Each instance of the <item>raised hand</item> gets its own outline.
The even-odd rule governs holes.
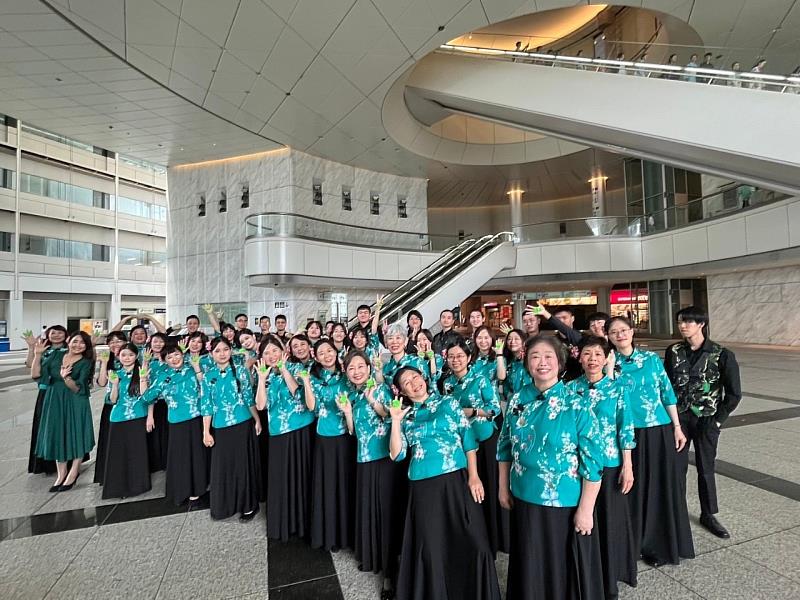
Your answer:
[[[208,314],[211,314],[213,310],[213,305],[211,304],[206,304],[202,305],[203,310]]]
[[[40,356],[46,350],[47,346],[44,340],[37,338],[34,343],[33,347],[34,351],[34,354]]]
[[[347,393],[345,392],[341,392],[337,397],[337,403],[341,407],[344,405],[349,404],[349,398]]]
[[[119,381],[119,377],[117,373],[114,371],[110,371],[108,374],[108,381],[113,385],[118,385]]]
[[[265,359],[261,358],[258,362],[257,372],[260,380],[266,379],[268,372],[269,368],[267,364]]]
[[[143,362],[146,364],[150,362],[152,358],[152,352],[149,348],[143,352]]]
[[[62,379],[66,379],[71,373],[73,365],[69,364],[71,365],[62,365],[60,369],[60,375]]]
[[[381,295],[377,297],[376,304],[378,308],[380,308],[384,305],[386,297],[386,295]]]
[[[98,354],[99,360],[102,362],[107,362],[110,356],[110,350],[106,349],[102,350],[100,350]]]
[[[506,336],[511,332],[513,328],[507,324],[505,323],[501,323],[499,327],[500,331]]]
[[[380,358],[380,356],[376,356],[373,360],[372,365],[373,363],[373,368],[379,371],[383,370],[382,369],[382,362]]]
[[[149,372],[150,372],[149,368],[145,367],[143,367],[139,369],[139,375],[140,379],[147,379],[149,376]]]
[[[36,338],[33,336],[33,332],[30,330],[26,330],[22,332],[22,338],[26,344],[29,348],[33,348],[36,342]]]
[[[185,338],[179,342],[178,345],[179,350],[184,354],[187,352],[188,348],[187,342],[186,342]]]
[[[296,379],[303,383],[309,381],[309,371],[304,369],[297,372]]]
[[[193,366],[198,366],[200,365],[201,357],[198,353],[197,355],[192,355],[190,358],[190,362],[191,362]]]
[[[366,394],[368,398],[372,401],[372,397],[373,391],[376,387],[377,384],[375,378],[371,377],[366,380],[365,384]]]
[[[402,407],[402,403],[399,398],[400,397],[395,397],[392,401],[389,409],[389,413],[393,421],[394,420],[402,420],[410,410],[412,408],[410,406],[405,408]]]
[[[495,343],[494,349],[496,354],[502,354],[504,347],[504,340],[500,339],[497,339]]]

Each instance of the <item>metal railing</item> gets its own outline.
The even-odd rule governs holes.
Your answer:
[[[467,55],[506,61],[572,69],[670,80],[709,85],[724,85],[736,88],[787,93],[800,94],[800,72],[786,76],[752,71],[738,71],[697,66],[682,66],[675,64],[661,64],[631,60],[617,60],[560,55],[553,53],[546,53],[485,47],[443,44],[436,52],[460,55]]]
[[[290,237],[360,246],[388,248],[415,251],[442,251],[472,236],[463,236],[399,231],[352,225],[293,214],[272,212],[248,216],[245,221],[246,231],[246,239],[276,237]]]

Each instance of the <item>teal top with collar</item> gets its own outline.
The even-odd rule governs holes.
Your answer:
[[[44,368],[46,363],[54,358],[67,352],[68,349],[66,345],[56,348],[49,346],[47,347],[42,354],[40,360],[41,369],[40,370],[40,376],[37,380],[37,386],[39,390],[46,390],[51,379],[48,374],[47,376],[48,370]]]
[[[348,433],[345,417],[338,405],[338,399],[340,394],[348,391],[346,376],[340,371],[330,371],[320,368],[320,378],[310,375],[312,388],[314,392],[317,434],[321,436],[332,437]]]
[[[466,452],[477,450],[478,443],[457,399],[451,396],[443,396],[434,392],[421,404],[415,403],[402,422],[402,448],[395,461],[403,460],[408,452],[411,456],[409,470],[409,479],[414,480],[426,479],[453,472],[467,467]]]
[[[122,422],[147,417],[149,403],[143,395],[136,395],[130,394],[128,390],[134,371],[128,372],[123,368],[119,368],[115,372],[119,378],[117,402],[114,404],[110,414],[110,422]]]
[[[510,401],[513,395],[520,391],[523,387],[533,384],[532,378],[525,367],[523,361],[519,359],[513,359],[507,366],[507,374],[503,384],[504,388],[504,394],[507,401]]]
[[[581,397],[585,407],[590,409],[598,420],[603,452],[602,458],[604,467],[618,467],[621,463],[621,451],[634,449],[636,445],[634,430],[633,416],[628,397],[628,387],[625,381],[625,375],[613,380],[605,377],[594,383],[590,383],[584,374],[577,379],[572,381],[567,384],[568,389]]]
[[[598,422],[593,413],[584,406],[581,398],[559,381],[543,393],[533,385],[527,385],[511,398],[498,442],[497,461],[510,463],[510,485],[513,496],[532,504],[555,507],[577,507],[581,493],[581,480],[601,481],[603,464]]]
[[[266,382],[267,388],[267,407],[269,422],[269,436],[276,436],[288,433],[302,428],[311,424],[315,417],[314,412],[309,410],[305,402],[304,393],[300,392],[303,386],[298,384],[298,391],[292,394],[281,373],[276,369],[271,369]],[[299,363],[288,363],[286,367],[289,371],[289,364],[301,364]],[[302,370],[298,366],[295,371]]]
[[[444,379],[444,394],[454,396],[459,402],[462,408],[468,408],[479,409],[491,415],[490,417],[481,416],[477,417],[470,417],[470,425],[477,440],[481,442],[491,437],[495,431],[494,419],[501,411],[499,398],[491,381],[479,367],[471,366],[465,375],[460,380],[453,372]]]
[[[348,384],[349,396],[353,409],[353,423],[358,446],[357,451],[357,462],[364,463],[382,459],[389,457],[389,443],[391,428],[391,421],[389,417],[382,418],[374,409],[367,398],[365,387],[355,388],[352,384]],[[391,389],[386,385],[376,383],[373,393],[374,401],[384,406],[388,416],[388,409],[393,399]]]
[[[615,367],[616,372],[629,376],[625,379],[628,389],[628,396],[633,414],[634,427],[638,429],[671,424],[671,419],[665,407],[677,404],[677,399],[670,381],[666,373],[662,362],[657,354],[634,347],[633,353],[626,357],[617,351]]]
[[[444,365],[444,358],[440,355],[436,354],[434,355],[435,369],[435,373],[431,373],[431,369],[430,360],[422,356],[421,357],[419,352],[417,355],[422,362],[424,369],[423,374],[428,381],[432,384],[436,384],[441,376]]]
[[[424,375],[429,384],[431,383],[429,369],[426,369],[424,360],[417,355],[406,354],[397,362],[393,356],[383,367],[382,371],[385,383],[391,385],[395,374],[400,368],[408,366],[414,368]]]
[[[201,385],[201,397],[200,412],[203,417],[212,416],[212,426],[217,429],[233,426],[254,418],[249,409],[254,405],[253,389],[245,369],[236,368],[234,376],[234,370],[230,364],[221,370],[215,363],[204,375]]]
[[[200,407],[200,401],[201,385],[192,366],[184,362],[180,369],[174,369],[168,366],[161,373],[159,377],[152,386],[148,388],[144,395],[145,399],[149,402],[153,402],[158,398],[162,398],[166,401],[169,423],[178,423],[190,420],[201,416]]]

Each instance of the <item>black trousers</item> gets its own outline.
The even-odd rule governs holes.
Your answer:
[[[679,466],[683,471],[685,483],[688,472],[690,444],[694,446],[695,456],[695,462],[698,478],[698,493],[701,509],[701,514],[716,514],[718,510],[717,495],[715,479],[715,462],[720,432],[715,416],[703,417],[696,416],[690,409],[679,415],[682,429],[687,438],[687,443],[683,450],[678,454]]]

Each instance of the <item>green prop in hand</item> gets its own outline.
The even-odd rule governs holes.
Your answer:
[[[284,366],[284,362],[283,360],[279,360],[276,364],[277,369],[281,370]]]
[[[402,404],[399,398],[395,398],[391,403],[391,407],[397,409],[401,408]]]
[[[112,372],[109,373],[108,376],[109,381],[114,382],[118,381],[119,379],[117,373],[112,371]]]
[[[376,381],[374,378],[370,377],[366,382],[366,389],[369,390],[375,387],[376,385]]]
[[[310,373],[306,370],[302,370],[298,372],[298,377],[303,379],[308,378],[309,374]]]
[[[33,335],[33,334],[32,330],[29,329],[22,332],[23,337],[32,337]]]
[[[188,347],[185,343],[181,342],[179,342],[178,345],[179,349],[182,353],[186,353]]]
[[[148,369],[144,368],[140,368],[142,369],[139,369],[139,376],[142,377],[146,377],[148,374]]]
[[[267,366],[262,364],[263,365],[259,365],[258,370],[259,374],[267,375],[268,370]]]
[[[349,400],[348,395],[345,391],[339,395],[338,399],[338,403],[343,406],[347,404],[348,404]]]
[[[199,365],[201,357],[199,356],[201,355],[193,355],[190,359],[191,363],[194,365]]]

